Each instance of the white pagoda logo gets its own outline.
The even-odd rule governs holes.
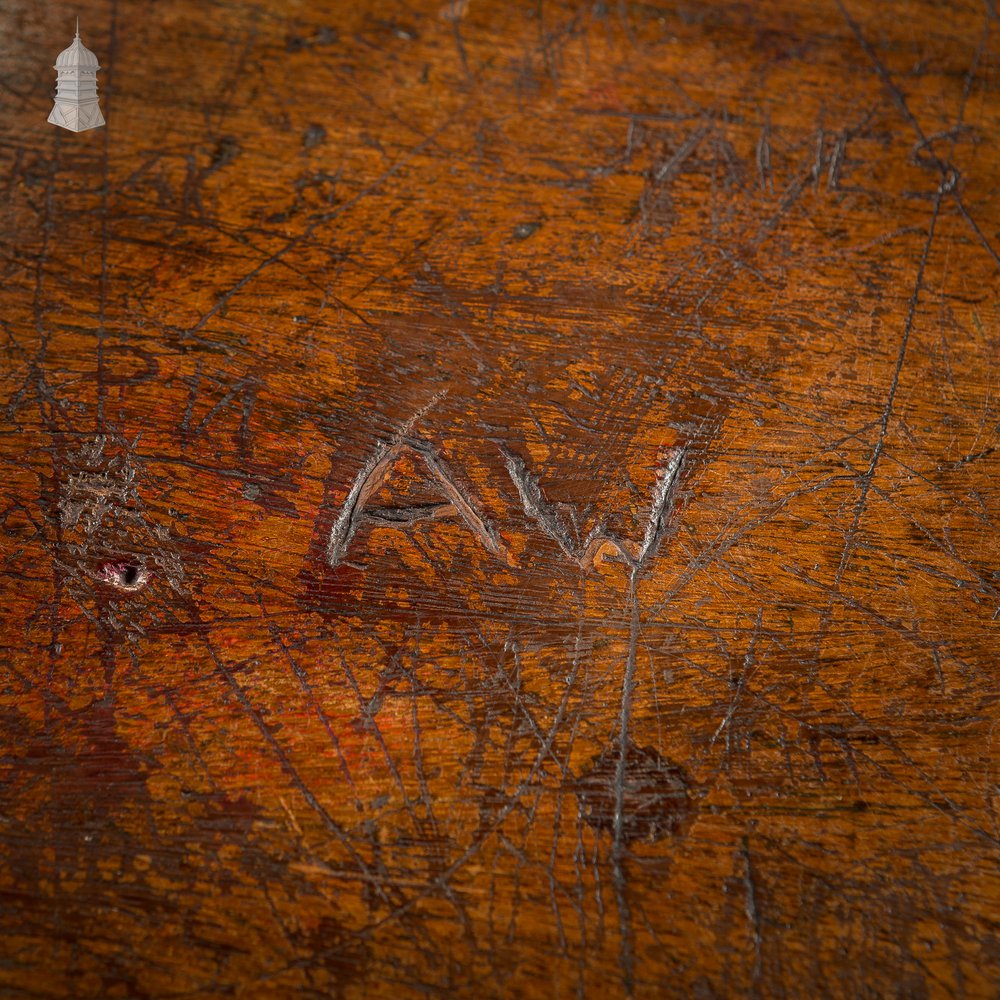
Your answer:
[[[105,122],[98,102],[96,76],[100,67],[96,55],[84,46],[79,37],[79,19],[77,19],[76,35],[72,44],[58,55],[55,66],[57,73],[57,90],[53,108],[48,118],[49,123],[77,132],[103,126]]]

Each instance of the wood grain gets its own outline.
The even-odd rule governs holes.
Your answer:
[[[98,54],[106,128],[76,135],[47,126],[54,56],[72,35],[62,7],[10,0],[2,21],[0,512],[4,590],[0,699],[0,996],[57,998],[240,997],[996,997],[1000,988],[998,306],[1000,283],[1000,25],[993,0],[618,2],[89,0],[78,5],[83,41]]]

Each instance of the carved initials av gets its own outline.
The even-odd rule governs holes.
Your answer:
[[[492,555],[512,566],[516,561],[504,541],[430,441],[407,436],[390,442],[380,442],[354,481],[330,531],[325,554],[328,565],[335,568],[345,558],[358,528],[365,522],[401,524],[444,517],[459,517]],[[527,468],[523,458],[502,447],[507,470],[525,512],[559,547],[564,555],[585,570],[591,570],[597,561],[611,554],[625,562],[635,577],[657,550],[665,530],[669,503],[679,478],[685,452],[681,447],[664,447],[659,453],[647,524],[641,543],[619,538],[600,525],[594,527],[582,542],[575,540],[562,523],[555,507],[546,500],[538,481]],[[371,504],[371,500],[388,479],[395,463],[407,452],[422,461],[432,479],[442,489],[442,501],[436,504],[388,508]]]

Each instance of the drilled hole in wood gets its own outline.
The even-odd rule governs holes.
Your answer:
[[[149,572],[141,565],[133,562],[106,562],[101,565],[98,571],[98,579],[118,589],[128,591],[136,591],[141,589],[148,583],[150,576]]]

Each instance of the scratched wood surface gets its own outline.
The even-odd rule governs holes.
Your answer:
[[[4,594],[0,666],[0,995],[7,997],[996,997],[1000,990],[998,289],[1000,285],[1000,24],[992,2],[613,2],[88,0],[79,4],[82,40],[98,54],[106,129],[75,135],[47,125],[55,55],[73,36],[63,5],[7,0],[1,15],[0,519]]]

